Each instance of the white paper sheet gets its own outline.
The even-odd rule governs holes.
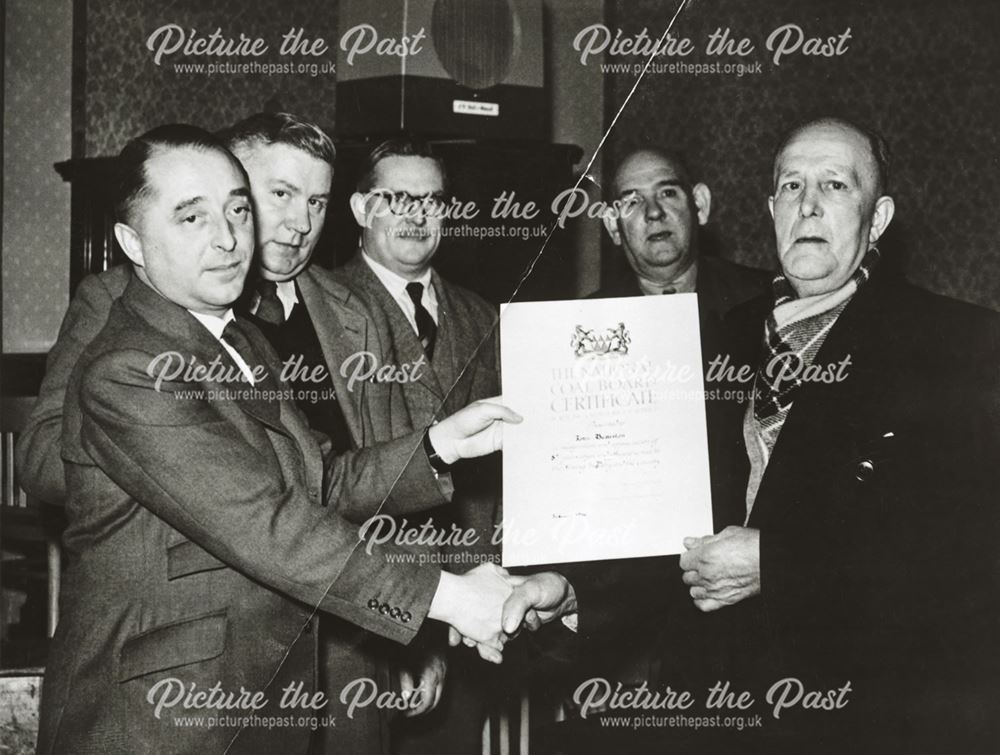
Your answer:
[[[509,304],[501,311],[501,351],[504,402],[524,417],[523,424],[505,426],[503,460],[503,565],[510,566],[675,554],[683,551],[682,538],[712,533],[711,501],[697,300],[695,294]]]

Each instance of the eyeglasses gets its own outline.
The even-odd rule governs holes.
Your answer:
[[[415,217],[419,216],[432,217],[440,217],[444,215],[451,197],[442,192],[432,193],[420,196],[416,196],[404,191],[393,192],[386,189],[374,189],[369,192],[369,196],[377,196],[386,200],[391,213],[398,216]]]

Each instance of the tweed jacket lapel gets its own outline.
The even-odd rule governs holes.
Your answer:
[[[351,295],[347,289],[310,267],[296,279],[307,311],[313,324],[346,422],[357,447],[365,446],[372,431],[368,425],[370,418],[362,408],[366,406],[368,381],[358,381],[349,386],[347,377],[341,371],[342,366],[355,355],[365,352],[379,353],[369,342],[368,322],[364,316],[352,310],[345,304]]]
[[[374,305],[382,311],[389,323],[396,358],[401,363],[413,364],[422,359],[425,365],[420,371],[420,379],[403,385],[407,403],[412,415],[415,404],[439,406],[444,399],[446,392],[433,368],[433,364],[429,363],[418,338],[399,306],[388,291],[367,264],[360,257],[360,251],[350,263],[350,273],[356,281],[364,287]]]

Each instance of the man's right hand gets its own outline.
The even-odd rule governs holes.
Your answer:
[[[515,586],[513,592],[504,604],[502,624],[505,632],[509,635],[514,635],[523,625],[534,631],[544,624],[563,616],[577,611],[577,601],[574,589],[565,577],[555,572],[542,572],[526,576],[512,576],[508,578]]]
[[[476,646],[481,657],[495,663],[501,663],[503,646],[506,639],[501,627],[501,617],[504,603],[512,591],[511,578],[505,570],[491,563],[485,563],[460,576],[442,571],[438,588],[433,598],[428,614],[429,618],[447,623],[452,627],[451,644],[458,644],[453,640],[457,635],[468,644]]]
[[[444,463],[451,464],[461,458],[473,458],[486,455],[502,448],[502,422],[520,423],[523,418],[502,404],[500,396],[474,402],[429,428],[428,433],[433,449]]]

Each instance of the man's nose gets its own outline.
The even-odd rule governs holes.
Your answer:
[[[808,184],[803,188],[802,197],[800,203],[800,214],[802,217],[823,216],[821,196],[819,191],[819,187],[813,184]]]
[[[410,223],[421,228],[427,224],[427,209],[419,208],[410,213],[408,219]]]
[[[219,249],[230,254],[237,248],[237,240],[232,225],[227,218],[223,217],[216,226],[216,232],[214,241],[214,245]]]
[[[661,219],[665,215],[665,211],[658,201],[654,198],[646,198],[644,202],[645,210],[645,219],[648,221],[653,221]]]
[[[305,235],[309,233],[311,229],[311,220],[307,203],[290,202],[288,208],[286,219],[286,226],[298,234]]]

